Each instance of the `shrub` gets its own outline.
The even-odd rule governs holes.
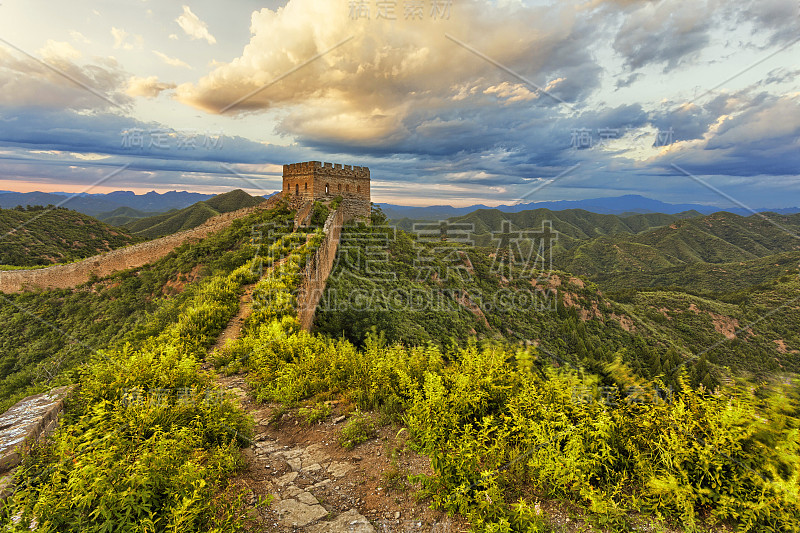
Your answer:
[[[349,450],[362,443],[367,441],[376,436],[376,432],[374,424],[368,416],[360,412],[356,412],[342,429],[340,440],[340,445],[344,448]]]
[[[327,418],[331,413],[331,409],[328,404],[321,402],[313,406],[300,408],[298,413],[305,421],[308,426]]]

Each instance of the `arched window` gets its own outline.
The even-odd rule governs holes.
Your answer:
[[[329,184],[326,183],[325,186],[325,193],[326,195],[329,194]]]
[[[299,184],[296,184],[295,187],[295,194],[296,196],[299,195]]]
[[[307,193],[308,189],[308,184],[306,181],[305,186],[305,190]]]
[[[355,192],[360,193],[360,186],[357,186],[357,191]]]
[[[338,184],[338,192],[341,192],[341,184]]]
[[[348,191],[349,193],[349,185],[346,185],[345,189],[347,193]]]

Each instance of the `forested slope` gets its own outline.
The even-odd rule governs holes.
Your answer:
[[[264,201],[262,197],[254,197],[240,190],[237,190],[218,195],[208,200],[199,202],[183,209],[149,217],[139,218],[126,223],[123,227],[128,231],[135,235],[148,238],[156,238],[196,227],[218,214],[230,212],[243,208],[255,206]]]
[[[121,229],[112,227],[89,216],[63,208],[35,206],[24,209],[0,209],[0,265],[21,266],[47,265],[74,261],[137,242],[142,240]]]

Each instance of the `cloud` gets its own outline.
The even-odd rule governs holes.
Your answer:
[[[71,38],[76,42],[84,44],[90,44],[93,42],[84,35],[80,31],[71,30],[69,33]]]
[[[116,49],[132,50],[135,48],[142,48],[143,44],[143,39],[142,35],[130,34],[122,28],[111,27],[111,33],[114,40],[113,48]],[[128,42],[128,37],[132,38],[133,42]]]
[[[346,4],[308,0],[290,0],[283,8],[257,10],[251,17],[251,39],[239,58],[218,66],[196,83],[180,85],[176,90],[178,101],[214,114],[252,93],[227,112],[233,114],[279,109],[284,112],[276,131],[299,139],[308,146],[367,146],[388,148],[409,142],[420,127],[430,129],[429,118],[468,112],[476,104],[490,114],[501,102],[538,108],[558,108],[559,100],[541,96],[536,88],[520,81],[519,75],[545,88],[558,98],[573,102],[585,100],[599,85],[601,70],[588,50],[594,36],[593,25],[569,6],[527,7],[514,3],[492,4],[483,0],[467,1],[452,5],[450,19],[403,20],[401,12],[397,21],[352,21]],[[445,37],[447,33],[493,60],[487,61]],[[329,48],[351,37],[350,41],[334,50]],[[491,61],[512,70],[517,76],[510,74]]]
[[[665,166],[675,163],[693,173],[701,175],[758,176],[796,176],[800,165],[800,93],[774,96],[763,93],[748,96],[744,92],[726,96],[725,104],[710,115],[709,125],[701,138],[676,143],[651,163],[655,166]]]
[[[42,48],[38,52],[44,61],[49,62],[58,62],[75,60],[80,58],[82,54],[67,42],[60,42],[52,40],[48,40]]]
[[[128,80],[128,86],[125,92],[128,96],[135,97],[156,98],[162,91],[175,88],[177,84],[171,83],[164,83],[159,81],[157,76],[151,76],[146,78],[134,76]]]
[[[709,34],[714,22],[712,14],[714,1],[698,2],[687,2],[683,0],[665,0],[658,3],[650,2],[628,3],[633,9],[628,10],[613,42],[613,48],[624,60],[629,70],[634,71],[650,64],[663,64],[665,72],[672,70],[697,54],[709,43]]]
[[[538,93],[530,90],[526,85],[504,82],[498,85],[489,87],[482,92],[485,94],[491,94],[496,95],[498,99],[505,103],[512,103],[533,100],[539,97]]]
[[[153,53],[156,55],[165,63],[172,66],[181,67],[189,69],[192,69],[191,65],[190,65],[179,59],[171,57],[159,51],[153,50]]]
[[[19,53],[0,48],[0,105],[26,106],[88,110],[106,109],[114,103],[125,106],[130,100],[123,92],[128,77],[114,58],[95,58],[92,63],[80,64],[74,62],[82,57],[80,53],[67,43],[48,40],[39,52],[42,56],[42,60],[36,60]]]
[[[198,18],[191,10],[189,6],[185,5],[183,7],[183,13],[176,20],[176,21],[186,34],[193,39],[204,39],[210,44],[216,44],[216,39],[208,32],[207,24]]]
[[[218,131],[211,132],[175,129],[156,122],[147,122],[116,114],[100,112],[89,114],[78,111],[15,106],[11,107],[0,107],[0,146],[11,146],[29,150],[103,154],[137,159],[141,168],[156,169],[168,164],[162,161],[169,160],[168,168],[189,170],[199,168],[198,162],[211,162],[218,166],[220,162],[243,164],[284,163],[302,158],[309,151],[296,147],[286,147],[253,141],[240,137],[228,135]],[[140,144],[125,142],[126,135],[135,131],[142,135],[145,141]],[[150,141],[151,136],[157,133],[169,135],[166,147],[159,147],[159,143]],[[215,144],[203,141],[208,136],[218,137],[221,133],[224,138]],[[178,140],[193,137],[195,142],[178,146]]]
[[[795,42],[800,34],[800,4],[795,0],[752,0],[743,4],[737,18],[739,23],[752,25],[752,33],[759,36],[766,33],[769,37],[767,45],[779,45]]]

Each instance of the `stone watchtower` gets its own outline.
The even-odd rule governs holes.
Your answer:
[[[357,218],[369,220],[371,214],[370,193],[370,170],[366,167],[310,161],[283,166],[283,196],[291,206],[299,209],[310,201],[331,200],[340,195],[343,199],[341,204],[345,220]]]

